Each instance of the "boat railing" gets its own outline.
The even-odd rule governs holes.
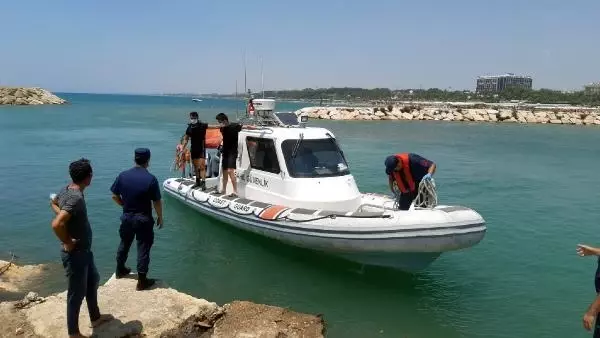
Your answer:
[[[382,210],[385,212],[386,211],[393,211],[397,209],[395,208],[394,207],[394,202],[392,201],[388,202],[385,202],[383,206],[382,205],[367,203],[363,203],[357,208],[357,212],[361,212],[366,211],[362,208],[366,207],[369,207]],[[393,204],[389,207],[385,205],[389,203]]]

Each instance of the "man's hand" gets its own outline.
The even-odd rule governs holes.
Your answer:
[[[60,212],[60,208],[58,204],[57,195],[55,194],[51,194],[50,197],[50,204],[51,208],[56,215],[58,215]]]
[[[427,173],[424,177],[423,175],[423,180],[430,180],[432,177],[431,173]]]
[[[578,255],[583,256],[581,257],[595,255],[599,255],[600,251],[599,249],[589,246],[581,244],[578,244],[577,247],[577,251]]]
[[[158,228],[158,229],[162,229],[163,225],[163,219],[160,215],[158,218],[157,216],[156,224]]]
[[[586,312],[583,317],[583,326],[587,331],[591,331],[592,328],[594,323],[595,317],[594,315],[588,312]]]
[[[63,247],[64,251],[69,252],[70,252],[74,249],[77,242],[77,240],[75,239],[70,239],[70,242],[64,243],[63,242]]]

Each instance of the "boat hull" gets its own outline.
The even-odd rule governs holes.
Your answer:
[[[407,271],[416,271],[424,269],[439,257],[441,253],[471,247],[483,239],[486,229],[482,218],[473,217],[470,223],[438,225],[429,227],[419,226],[407,227],[397,226],[400,220],[372,217],[346,217],[342,215],[333,218],[320,216],[324,213],[317,212],[313,215],[298,215],[293,219],[295,209],[291,208],[285,218],[265,220],[264,212],[252,206],[258,202],[247,203],[252,207],[245,207],[241,214],[233,211],[240,208],[235,199],[215,194],[207,194],[190,188],[186,180],[168,179],[163,185],[165,192],[202,214],[215,218],[234,227],[280,241],[295,246],[332,254],[361,264],[390,267]],[[463,211],[471,209],[458,209]]]

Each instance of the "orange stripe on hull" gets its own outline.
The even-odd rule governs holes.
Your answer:
[[[278,205],[273,205],[263,210],[259,215],[260,218],[266,220],[276,220],[282,213],[288,209],[287,207]]]

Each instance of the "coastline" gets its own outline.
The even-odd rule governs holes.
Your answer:
[[[79,323],[82,334],[117,337],[235,337],[295,337],[318,338],[324,337],[325,325],[322,316],[299,313],[280,307],[236,300],[221,306],[207,300],[194,297],[171,288],[163,281],[157,280],[156,285],[148,290],[141,292],[135,290],[136,278],[134,274],[117,280],[114,275],[103,285],[98,288],[98,301],[102,312],[111,315],[115,318],[95,329],[90,329],[86,306],[82,304]],[[20,301],[0,301],[0,336],[53,337],[62,337],[66,332],[66,305],[67,290],[47,297],[40,297],[36,292],[30,292]],[[39,274],[44,271],[44,265],[20,266],[12,263],[0,276],[0,282],[5,281],[4,287],[11,285],[5,290],[12,291],[23,290],[29,286],[26,280],[34,274]],[[10,262],[0,261],[0,266],[3,267]]]
[[[346,106],[327,107],[319,106],[307,107],[297,110],[296,114],[304,114],[313,119],[336,120],[359,120],[363,121],[382,120],[422,120],[469,122],[512,123],[528,123],[578,125],[600,125],[600,108],[582,107],[563,105],[542,105],[501,103],[497,104],[454,102],[453,103],[433,102],[408,102],[404,104],[372,107]]]

